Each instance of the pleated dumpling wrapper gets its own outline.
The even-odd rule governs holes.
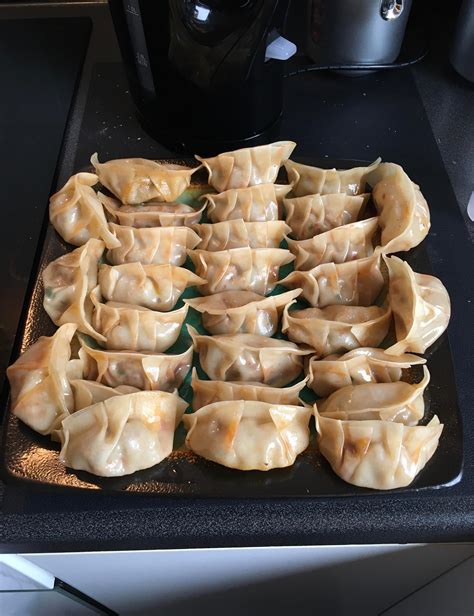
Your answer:
[[[74,400],[67,373],[67,368],[71,353],[71,341],[78,327],[74,324],[64,324],[50,337],[42,336],[20,356],[7,370],[7,376],[10,384],[11,398],[11,406],[13,414],[34,430],[44,435],[49,434],[59,426],[62,419],[74,410]]]
[[[312,353],[311,349],[299,349],[297,345],[288,341],[250,334],[243,334],[212,336],[200,335],[192,326],[188,325],[188,331],[193,341],[194,350],[198,353],[202,368],[211,379],[215,380],[256,382],[263,383],[276,387],[282,387],[294,380],[302,371],[302,356]]]
[[[376,250],[373,256],[340,264],[330,263],[324,263],[308,271],[293,271],[279,283],[290,289],[302,288],[302,297],[312,306],[321,308],[332,305],[372,306],[384,287],[384,278],[380,266],[381,256],[379,250]]]
[[[186,259],[186,250],[196,247],[200,240],[199,236],[189,227],[156,227],[142,228],[128,227],[109,222],[110,227],[114,232],[119,241],[119,247],[107,250],[107,259],[114,265],[137,262],[144,264],[168,264],[178,266],[183,265]]]
[[[231,188],[242,188],[262,184],[271,184],[275,182],[279,169],[283,162],[287,160],[297,145],[291,141],[282,141],[266,145],[240,149],[232,152],[223,153],[211,158],[204,158],[196,156],[197,160],[201,162],[208,171],[210,185],[219,193]]]
[[[205,458],[227,467],[240,470],[258,470],[263,471],[291,466],[295,461],[296,457],[306,449],[309,443],[309,421],[313,410],[308,407],[272,404],[261,402],[237,400],[239,401],[217,402],[204,407],[196,412],[183,416],[183,423],[187,429],[186,444],[192,451]]]
[[[364,209],[369,197],[369,194],[353,195],[347,195],[343,193],[333,193],[325,195],[316,194],[284,199],[283,201],[286,214],[285,221],[291,228],[291,236],[297,240],[303,240],[310,239],[317,235],[341,226],[356,222],[360,213]]]
[[[191,367],[193,358],[193,347],[178,355],[142,353],[125,351],[107,351],[89,347],[82,342],[82,347],[78,353],[83,362],[84,368],[84,378],[102,383],[113,388],[123,385],[128,385],[141,390],[152,390],[173,391],[181,385]]]
[[[398,355],[407,351],[422,353],[439,338],[448,326],[451,311],[449,294],[439,279],[433,276],[415,273],[408,264],[397,257],[384,257],[389,271],[389,297],[394,316],[397,343],[386,350],[387,354]]]
[[[418,186],[414,184],[400,166],[392,163],[382,163],[366,177],[368,181],[373,187],[372,198],[379,216],[379,223],[382,230],[381,237],[381,244],[385,253],[407,251],[421,243],[428,233],[430,226],[430,215],[427,203]]]
[[[98,182],[98,177],[91,173],[79,173],[70,177],[66,184],[50,198],[49,207],[49,214],[51,223],[64,240],[76,246],[80,246],[86,243],[90,238],[102,239],[107,248],[116,248],[120,243],[108,226],[102,205],[92,187]]]
[[[278,220],[262,222],[245,222],[241,219],[229,220],[223,222],[198,224],[193,226],[193,230],[197,232],[201,239],[199,249],[210,251],[219,251],[242,247],[259,248],[278,248],[285,236],[291,229],[284,221]]]
[[[152,310],[169,311],[174,307],[185,289],[192,286],[205,284],[206,280],[187,269],[171,265],[146,265],[136,262],[113,266],[101,264],[98,277],[101,294],[107,300],[143,306]]]
[[[342,263],[371,256],[374,251],[373,241],[378,228],[378,217],[368,219],[342,226],[316,236],[310,239],[298,241],[287,238],[288,249],[297,257],[294,264],[295,270],[309,270],[323,263]]]
[[[172,451],[175,428],[179,422],[187,405],[176,393],[158,392],[140,392],[112,397],[80,410],[63,420],[60,432],[61,444],[60,460],[68,467],[105,477],[124,476],[156,465],[169,455]]]
[[[132,205],[123,205],[119,201],[98,191],[98,197],[105,209],[107,213],[109,220],[121,225],[139,228],[161,227],[172,226],[190,226],[198,224],[207,205],[203,205],[200,209],[196,209],[189,205],[177,202],[171,203],[150,201],[144,204]]]
[[[316,424],[318,435],[317,439],[320,451],[327,460],[336,474],[346,482],[357,486],[381,490],[386,490],[404,487],[410,484],[431,458],[436,451],[443,428],[436,415],[426,426],[406,426],[401,423],[377,420],[359,421],[355,420],[347,421],[323,417],[315,410]]]
[[[115,388],[112,388],[97,382],[83,379],[69,380],[73,392],[74,400],[74,411],[82,410],[81,409],[106,400],[112,397],[132,393],[138,392],[138,389],[130,386],[122,385]]]
[[[197,371],[193,367],[191,384],[193,391],[192,406],[193,410],[197,410],[214,402],[236,400],[251,400],[265,402],[273,404],[294,405],[298,406],[303,404],[299,397],[299,395],[307,382],[307,378],[289,387],[273,387],[261,383],[247,382],[217,381],[219,380],[200,380],[197,376]]]
[[[196,298],[186,299],[185,302],[194,309],[202,313],[202,325],[210,334],[231,334],[242,333],[257,334],[265,336],[272,336],[277,332],[279,319],[285,306],[292,301],[300,294],[300,290],[294,290],[282,294],[265,297],[249,291],[226,291],[212,295]]]
[[[177,310],[166,312],[160,312],[136,305],[110,301],[102,304],[99,286],[91,292],[91,298],[94,305],[93,320],[94,327],[105,339],[103,346],[109,350],[137,351],[155,353],[161,353],[167,350],[176,342],[187,314],[188,307],[184,306]]]
[[[348,385],[334,392],[327,398],[317,403],[319,412],[321,416],[344,420],[372,420],[377,419],[385,421],[392,421],[409,426],[416,425],[423,417],[425,408],[423,394],[429,383],[430,375],[427,368],[423,365],[423,378],[419,383],[413,384],[402,381],[398,381],[390,383],[368,383],[357,385]]]
[[[389,330],[392,319],[391,307],[368,306],[370,307],[358,306],[332,305],[321,309],[317,308],[309,308],[290,312],[288,304],[284,310],[282,321],[282,330],[293,342],[307,344],[313,348],[317,357],[322,357],[335,353],[366,346],[377,346],[383,341]]]
[[[367,175],[379,166],[381,159],[379,158],[367,167],[358,167],[345,170],[325,169],[302,164],[291,160],[286,161],[284,165],[286,169],[289,182],[293,184],[293,192],[296,197],[319,194],[343,193],[349,195],[359,195],[364,192],[367,181]]]
[[[151,160],[139,158],[121,159],[111,160],[104,163],[99,163],[97,154],[93,154],[91,160],[101,184],[107,188],[124,204],[139,204],[153,199],[164,202],[173,202],[189,187],[192,174],[200,167],[192,168],[174,164],[161,163]]]
[[[389,383],[401,380],[403,368],[408,370],[411,366],[425,364],[426,360],[416,355],[409,354],[389,355],[383,349],[366,347],[352,350],[342,355],[331,355],[323,359],[311,358],[308,365],[308,385],[317,395],[324,397],[345,386],[367,383]]]
[[[279,220],[282,216],[281,205],[284,198],[291,190],[291,185],[262,184],[245,188],[232,188],[218,194],[210,193],[201,197],[206,201],[208,217],[212,223],[241,219],[247,222],[267,222]]]
[[[199,287],[200,294],[209,295],[225,291],[250,291],[262,295],[266,295],[272,292],[278,282],[280,267],[293,261],[294,257],[288,250],[276,248],[236,248],[217,252],[213,252],[201,250],[190,250],[188,253],[193,263],[197,275],[207,280],[206,284]]]

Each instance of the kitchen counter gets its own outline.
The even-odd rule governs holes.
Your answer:
[[[474,125],[474,87],[455,75],[445,58],[449,33],[444,29],[446,40],[437,40],[437,48],[420,64],[406,72],[392,71],[355,79],[308,73],[286,79],[286,111],[280,135],[298,142],[298,155],[368,160],[378,157],[403,163],[414,180],[420,183],[432,209],[432,229],[426,243],[434,273],[444,281],[451,294],[454,314],[449,329],[465,436],[465,459],[463,480],[450,488],[407,493],[381,494],[349,498],[254,501],[156,498],[138,495],[109,495],[98,493],[61,493],[3,485],[0,520],[0,549],[5,552],[75,551],[234,546],[429,542],[474,540],[474,434],[472,376],[474,354],[472,318],[473,279],[466,273],[473,262],[472,231],[465,215],[468,198],[474,188],[474,141],[471,136]],[[102,159],[118,156],[162,157],[170,154],[144,134],[135,120],[106,5],[81,3],[65,7],[0,7],[0,19],[60,16],[77,17],[89,14],[93,22],[92,34],[63,145],[57,182],[61,185],[72,172],[87,164],[89,155],[97,150]],[[446,180],[445,167],[455,193]]]

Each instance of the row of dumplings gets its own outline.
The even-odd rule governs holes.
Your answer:
[[[423,415],[423,391],[429,381],[428,371],[417,387],[400,381],[402,369],[425,361],[404,351],[422,352],[445,330],[449,317],[449,297],[438,279],[414,273],[405,262],[381,254],[410,249],[422,240],[429,228],[429,211],[421,193],[398,165],[374,163],[371,167],[342,171],[317,169],[287,160],[294,146],[291,141],[200,159],[209,172],[210,183],[220,194],[206,194],[206,206],[198,210],[182,204],[171,204],[189,184],[193,170],[134,158],[100,164],[92,158],[97,174],[77,174],[51,200],[51,221],[66,240],[81,247],[49,264],[44,273],[45,309],[62,332],[71,323],[105,349],[93,349],[82,339],[78,359],[69,360],[66,376],[58,379],[71,388],[70,402],[40,428],[21,395],[13,411],[38,431],[55,435],[63,441],[61,457],[67,465],[105,475],[124,474],[147,467],[140,461],[126,461],[126,441],[140,423],[140,398],[150,417],[162,406],[174,409],[174,421],[161,422],[168,427],[167,447],[171,452],[173,427],[181,420],[185,404],[175,393],[192,364],[192,348],[181,355],[160,355],[177,340],[189,306],[201,312],[203,327],[214,336],[204,336],[189,328],[201,365],[212,381],[200,381],[193,372],[193,414],[184,416],[189,447],[202,456],[233,468],[266,470],[291,464],[309,442],[309,419],[313,412],[297,396],[306,384],[327,400],[315,407],[319,447],[336,472],[348,482],[375,488],[391,488],[409,483],[435,450],[442,427],[435,419],[430,426],[414,426]],[[122,432],[117,434],[117,462],[107,467],[106,460],[115,458],[112,450],[104,457],[100,444],[103,424],[123,415]],[[295,260],[296,271],[280,282],[292,290],[267,298],[279,279],[279,267]],[[373,199],[379,216],[357,221],[369,197],[363,191],[367,182],[374,186]],[[184,308],[170,312],[185,287],[196,284],[205,297],[188,299]],[[385,352],[374,348],[384,339],[394,315],[397,343]],[[381,447],[397,469],[377,472],[372,467]],[[358,451],[353,434],[365,432],[368,445],[347,468],[348,453]],[[373,304],[385,287],[383,268],[389,269],[388,295],[383,306]],[[424,453],[408,466],[409,442],[417,442]],[[282,161],[287,169],[289,186],[273,184]],[[300,294],[313,307],[288,311]],[[273,339],[283,312],[282,329],[291,341]],[[99,181],[121,201],[91,189]],[[284,388],[300,374],[307,356],[306,380]],[[182,268],[187,253],[191,257],[197,274]],[[212,223],[198,224],[205,207]],[[75,414],[86,397],[91,410]],[[288,235],[289,251],[278,248],[282,239]],[[98,264],[106,246],[108,264]],[[281,220],[283,202],[287,221]],[[14,365],[8,372],[15,379]],[[155,198],[168,203],[150,203]]]

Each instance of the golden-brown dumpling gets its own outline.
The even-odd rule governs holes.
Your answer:
[[[199,249],[210,251],[219,251],[242,247],[259,248],[278,248],[285,235],[290,231],[290,227],[283,221],[277,220],[265,222],[245,222],[241,219],[237,219],[211,224],[207,223],[203,224],[194,225],[192,229],[197,232],[201,239]]]
[[[250,291],[226,291],[205,297],[188,299],[184,301],[194,309],[202,313],[202,321],[204,328],[212,334],[224,334],[247,333],[268,336],[274,335],[278,328],[278,322],[285,305],[292,301],[300,294],[300,289],[272,296],[264,297]]]
[[[146,265],[136,262],[113,266],[101,265],[98,277],[101,294],[107,300],[144,306],[153,310],[167,311],[173,308],[186,288],[197,285],[205,285],[206,281],[187,269],[171,265]]]
[[[317,357],[322,357],[334,353],[353,349],[365,346],[376,346],[381,343],[387,334],[391,323],[392,316],[390,307],[331,305],[321,309],[317,308],[310,308],[292,311],[288,310],[290,305],[286,305],[282,321],[282,330],[293,342],[307,344],[314,348]]]
[[[426,360],[418,356],[410,354],[392,355],[387,354],[383,349],[363,347],[352,350],[342,355],[331,355],[323,359],[311,358],[308,367],[308,385],[317,395],[324,397],[345,386],[367,383],[389,383],[401,380],[403,369],[407,369],[414,365],[425,364]]]
[[[443,427],[436,416],[425,426],[406,426],[401,423],[375,420],[359,421],[345,421],[324,417],[315,411],[319,448],[323,456],[327,459],[335,473],[346,482],[357,486],[383,490],[403,487],[409,485],[435,453]]]
[[[102,205],[92,187],[98,182],[98,178],[95,174],[87,173],[79,173],[72,176],[62,188],[50,198],[49,213],[51,223],[64,240],[76,246],[80,246],[86,243],[90,238],[102,239],[107,248],[115,248],[120,244],[108,226]]]
[[[107,188],[124,204],[137,204],[155,199],[160,201],[169,202],[175,201],[189,186],[192,174],[200,167],[192,168],[170,163],[159,163],[155,161],[139,158],[121,159],[111,160],[105,163],[99,163],[97,154],[93,154],[91,160],[101,184]]]
[[[450,318],[450,299],[447,290],[438,278],[428,275],[415,273],[408,264],[397,257],[384,257],[389,271],[389,297],[394,316],[397,342],[385,351],[389,354],[396,355],[408,351],[422,353],[439,338],[446,329]]]
[[[74,399],[68,379],[67,370],[71,352],[70,344],[77,328],[76,324],[64,324],[50,337],[42,336],[19,357],[7,370],[7,376],[10,384],[12,413],[33,429],[42,434],[49,434],[58,427],[62,419],[74,410]]]
[[[312,409],[304,407],[285,405],[277,405],[260,402],[239,400],[213,403],[183,417],[184,424],[188,431],[186,438],[186,445],[196,453],[207,459],[230,468],[241,470],[259,470],[263,471],[290,466],[294,463],[297,456],[306,449],[309,443],[309,421]]]
[[[112,397],[137,392],[138,389],[130,386],[122,385],[116,388],[112,388],[97,382],[83,379],[69,380],[73,392],[74,400],[74,412],[97,403],[108,399]]]
[[[291,185],[260,184],[260,185],[243,188],[233,188],[217,194],[206,194],[202,198],[206,200],[208,218],[214,223],[238,219],[242,219],[246,222],[256,222],[275,221],[281,218],[281,206],[283,199],[291,190]]]
[[[211,158],[203,158],[196,156],[197,160],[202,163],[209,173],[209,184],[219,192],[232,188],[240,188],[275,182],[281,164],[289,158],[296,145],[293,141],[282,141],[266,145],[240,149],[235,151],[223,153]]]

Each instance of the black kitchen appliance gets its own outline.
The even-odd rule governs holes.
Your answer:
[[[161,0],[157,3],[146,0],[109,0],[110,7],[133,97],[141,123],[152,136],[172,150],[212,154],[229,149],[266,142],[271,139],[282,112],[282,61],[296,52],[296,47],[281,37],[290,0]]]

